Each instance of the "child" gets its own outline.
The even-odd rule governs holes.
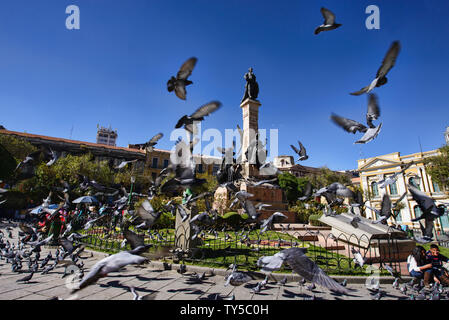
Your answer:
[[[427,259],[432,266],[433,272],[438,281],[439,282],[443,283],[445,286],[449,286],[449,277],[448,277],[446,272],[443,268],[443,262],[448,262],[449,259],[439,253],[439,248],[436,244],[431,244],[430,249],[426,254]]]

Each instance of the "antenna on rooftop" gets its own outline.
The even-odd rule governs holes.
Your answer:
[[[418,138],[418,139],[420,150],[421,156],[423,154],[422,147],[419,135]]]

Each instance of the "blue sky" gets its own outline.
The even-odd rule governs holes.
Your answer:
[[[333,170],[356,169],[358,159],[399,151],[403,154],[419,152],[418,136],[424,151],[438,148],[444,143],[443,132],[449,124],[448,92],[449,52],[447,13],[449,2],[441,0],[420,1],[402,0],[389,1],[315,0],[276,1],[248,0],[203,0],[181,1],[129,0],[93,0],[72,1],[54,0],[26,1],[17,0],[0,2],[0,123],[10,130],[68,138],[73,127],[72,139],[95,142],[97,124],[118,129],[118,146],[146,141],[159,131],[166,134],[157,147],[171,149],[170,133],[179,118],[211,100],[221,100],[223,107],[203,122],[203,129],[216,128],[222,131],[242,123],[240,104],[245,82],[242,75],[252,66],[260,87],[259,99],[261,103],[259,128],[279,129],[279,153],[293,155],[290,145],[300,139],[311,157],[301,164],[311,166],[327,166]],[[352,144],[361,136],[346,133],[331,122],[329,117],[332,112],[364,123],[368,96],[355,97],[348,94],[372,82],[389,46],[395,40],[400,40],[402,48],[395,67],[390,71],[388,84],[375,90],[379,98],[383,128],[377,139],[363,146]],[[191,78],[195,85],[189,87],[187,102],[166,91],[166,82],[189,57],[196,56],[199,60]],[[341,28],[315,36],[312,31],[324,21],[319,10],[323,6],[334,12]],[[81,13],[81,30],[66,30],[66,7],[73,4],[79,6]],[[380,30],[366,30],[366,6],[375,4],[380,8]]]

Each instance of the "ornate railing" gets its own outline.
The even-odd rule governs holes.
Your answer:
[[[228,230],[213,232],[204,231],[201,235],[192,240],[185,236],[190,232],[180,225],[177,230],[171,229],[152,230],[143,232],[131,229],[138,234],[144,237],[145,244],[153,244],[150,252],[165,252],[166,259],[173,259],[174,263],[195,264],[213,267],[227,267],[231,264],[236,264],[242,268],[258,270],[256,263],[259,257],[273,255],[282,250],[292,247],[307,248],[307,256],[317,263],[324,271],[330,274],[365,275],[374,267],[379,269],[381,273],[389,274],[385,271],[385,264],[400,274],[401,270],[400,263],[405,260],[404,255],[400,250],[397,238],[391,233],[383,239],[373,239],[366,236],[358,237],[354,235],[349,236],[342,234],[336,236],[329,232],[311,231],[270,231],[260,234],[259,230],[240,230],[236,231]],[[123,237],[119,228],[96,227],[84,232],[86,237],[80,241],[96,249],[113,253],[130,248],[129,244],[123,245]],[[358,266],[354,261],[353,248],[359,251],[366,261],[363,267]],[[176,254],[168,253],[168,249],[174,250]],[[288,272],[289,268],[285,265],[283,270]]]

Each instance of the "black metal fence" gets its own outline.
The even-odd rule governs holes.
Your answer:
[[[243,268],[257,270],[256,262],[260,257],[273,255],[280,251],[291,247],[306,248],[308,257],[314,261],[327,273],[332,274],[355,275],[366,275],[377,270],[382,274],[388,274],[385,269],[387,265],[396,272],[401,273],[401,266],[413,248],[408,251],[401,244],[402,238],[397,237],[394,232],[388,233],[387,237],[380,239],[369,238],[365,236],[347,235],[343,234],[335,235],[328,231],[312,230],[269,231],[261,234],[259,230],[217,231],[204,231],[192,240],[190,236],[190,230],[181,226],[176,229],[166,229],[143,231],[132,230],[144,237],[144,243],[153,245],[150,251],[154,254],[165,252],[160,256],[178,263],[196,264],[212,267],[228,267],[231,263]],[[113,253],[125,249],[129,249],[129,245],[124,243],[124,238],[119,228],[96,227],[83,232],[86,236],[82,242],[93,248]],[[365,261],[363,266],[358,265],[354,258],[353,249],[359,251]],[[287,265],[283,271],[289,271]]]

